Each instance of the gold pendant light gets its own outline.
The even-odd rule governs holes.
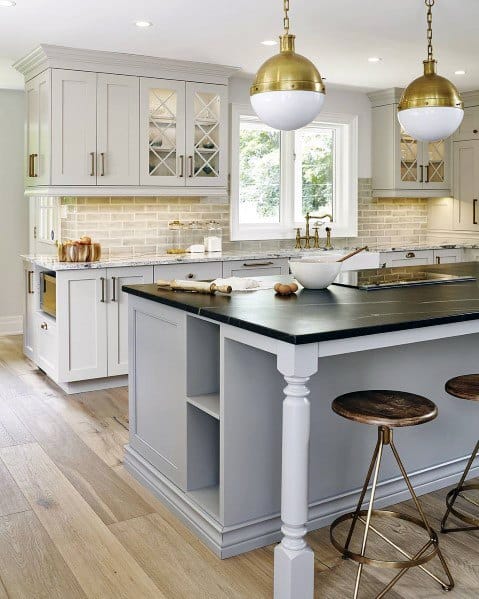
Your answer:
[[[425,0],[427,11],[427,28],[428,56],[424,63],[424,75],[414,80],[404,91],[398,106],[398,118],[404,131],[412,137],[420,141],[435,141],[449,137],[461,124],[464,113],[462,100],[456,87],[447,79],[436,74],[436,62],[433,57],[432,38],[432,8],[436,0]]]
[[[318,114],[324,102],[325,88],[319,72],[311,61],[305,57],[295,52],[295,36],[289,33],[289,0],[284,0],[284,34],[280,36],[280,52],[266,61],[259,69],[250,90],[251,101],[253,108],[261,120],[275,129],[288,130],[298,129],[310,123]]]

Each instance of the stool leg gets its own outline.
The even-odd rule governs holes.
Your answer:
[[[431,541],[437,543],[437,536],[431,528],[424,512],[407,474],[394,443],[392,436],[391,435],[390,443],[391,449],[413,500],[417,510],[430,536]],[[437,555],[442,565],[444,571],[448,580],[448,583],[443,582],[430,572],[424,568],[422,568],[426,573],[441,584],[444,590],[450,591],[454,586],[454,581],[448,567],[446,562],[438,545],[437,546]],[[396,582],[401,575],[405,573],[406,570],[402,570],[396,577],[394,582]]]
[[[376,450],[376,463],[374,469],[373,481],[372,485],[371,494],[366,520],[361,550],[361,556],[364,556],[366,551],[368,536],[372,513],[374,505],[375,496],[381,462],[384,443],[384,430],[381,426],[379,430],[379,438]],[[359,591],[360,582],[363,568],[363,564],[361,562],[358,567],[353,598],[353,599],[357,599]]]
[[[465,527],[450,529],[446,529],[446,522],[457,498],[462,489],[462,488],[471,468],[474,461],[479,451],[479,441],[478,441],[473,451],[465,469],[459,483],[454,492],[451,503],[447,506],[446,512],[441,523],[441,532],[445,533],[450,532],[454,532],[466,530],[473,530],[478,528],[476,527]]]
[[[347,559],[346,551],[348,551],[349,547],[356,525],[367,491],[373,471],[377,459],[382,436],[380,432],[378,439],[366,477],[364,486],[361,492],[359,500],[356,508],[351,526],[345,544],[345,554],[342,556]]]

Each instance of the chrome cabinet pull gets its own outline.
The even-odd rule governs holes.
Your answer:
[[[101,303],[105,303],[105,277],[100,277],[101,283],[101,297],[100,301]]]
[[[476,199],[474,199],[473,202],[473,224],[479,224],[477,223],[476,214],[476,205],[478,200]]]
[[[30,270],[29,270],[27,274],[28,278],[27,286],[27,290],[29,294],[33,294],[34,293],[33,286],[33,275],[34,271]]]
[[[95,176],[95,152],[90,152],[91,162],[91,167],[90,176]]]
[[[105,176],[105,153],[103,152],[100,153],[101,161],[101,169],[100,176]]]
[[[274,264],[274,262],[270,261],[266,261],[268,262],[247,262],[243,263],[243,266],[246,267],[265,266],[269,266]]]
[[[416,257],[414,252],[408,252],[406,255],[406,257],[407,259],[414,258]]]
[[[41,329],[44,330],[48,330],[48,326],[47,322],[42,322],[40,326]]]
[[[112,279],[112,302],[116,302],[117,301],[116,296],[116,287],[117,277],[113,276]]]
[[[193,156],[188,156],[189,166],[189,175],[188,175],[190,178],[193,177]]]
[[[180,178],[184,177],[184,155],[180,155],[179,157],[180,163],[180,169],[179,176]]]
[[[423,176],[423,172],[424,168],[423,165],[420,165],[420,181],[418,182],[423,183],[424,181]]]

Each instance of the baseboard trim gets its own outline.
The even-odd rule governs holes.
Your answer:
[[[0,336],[14,335],[23,334],[23,315],[15,315],[11,316],[0,317]]]
[[[280,514],[275,514],[256,520],[233,526],[223,526],[211,517],[184,492],[159,472],[135,450],[128,445],[125,448],[125,467],[138,481],[146,487],[192,530],[220,559],[228,558],[279,541],[282,537],[280,530],[281,525]],[[461,458],[410,474],[410,479],[418,495],[426,494],[457,482],[470,456]],[[354,509],[361,490],[356,489],[347,493],[327,498],[310,505],[307,529],[311,531],[328,525],[338,516]],[[379,483],[376,494],[376,507],[381,508],[409,499],[409,493],[403,479],[399,477]],[[471,477],[479,475],[479,463],[471,471]]]
[[[73,394],[107,389],[120,387],[128,385],[128,375],[118,375],[116,376],[71,382],[58,382],[54,376],[53,379],[60,388],[67,394]]]

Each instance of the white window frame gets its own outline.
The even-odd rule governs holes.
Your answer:
[[[264,224],[239,224],[239,147],[240,119],[245,116],[254,118],[256,116],[250,104],[231,104],[231,195],[230,223],[231,241],[242,240],[293,239],[296,227],[304,227],[304,220],[298,222],[295,216],[295,186],[294,167],[281,169],[280,222]],[[357,237],[358,231],[358,115],[321,113],[311,126],[335,127],[337,139],[337,150],[340,154],[335,163],[335,204],[333,210],[335,220],[331,225],[334,237]],[[280,160],[282,164],[294,164],[294,132],[281,132]]]

